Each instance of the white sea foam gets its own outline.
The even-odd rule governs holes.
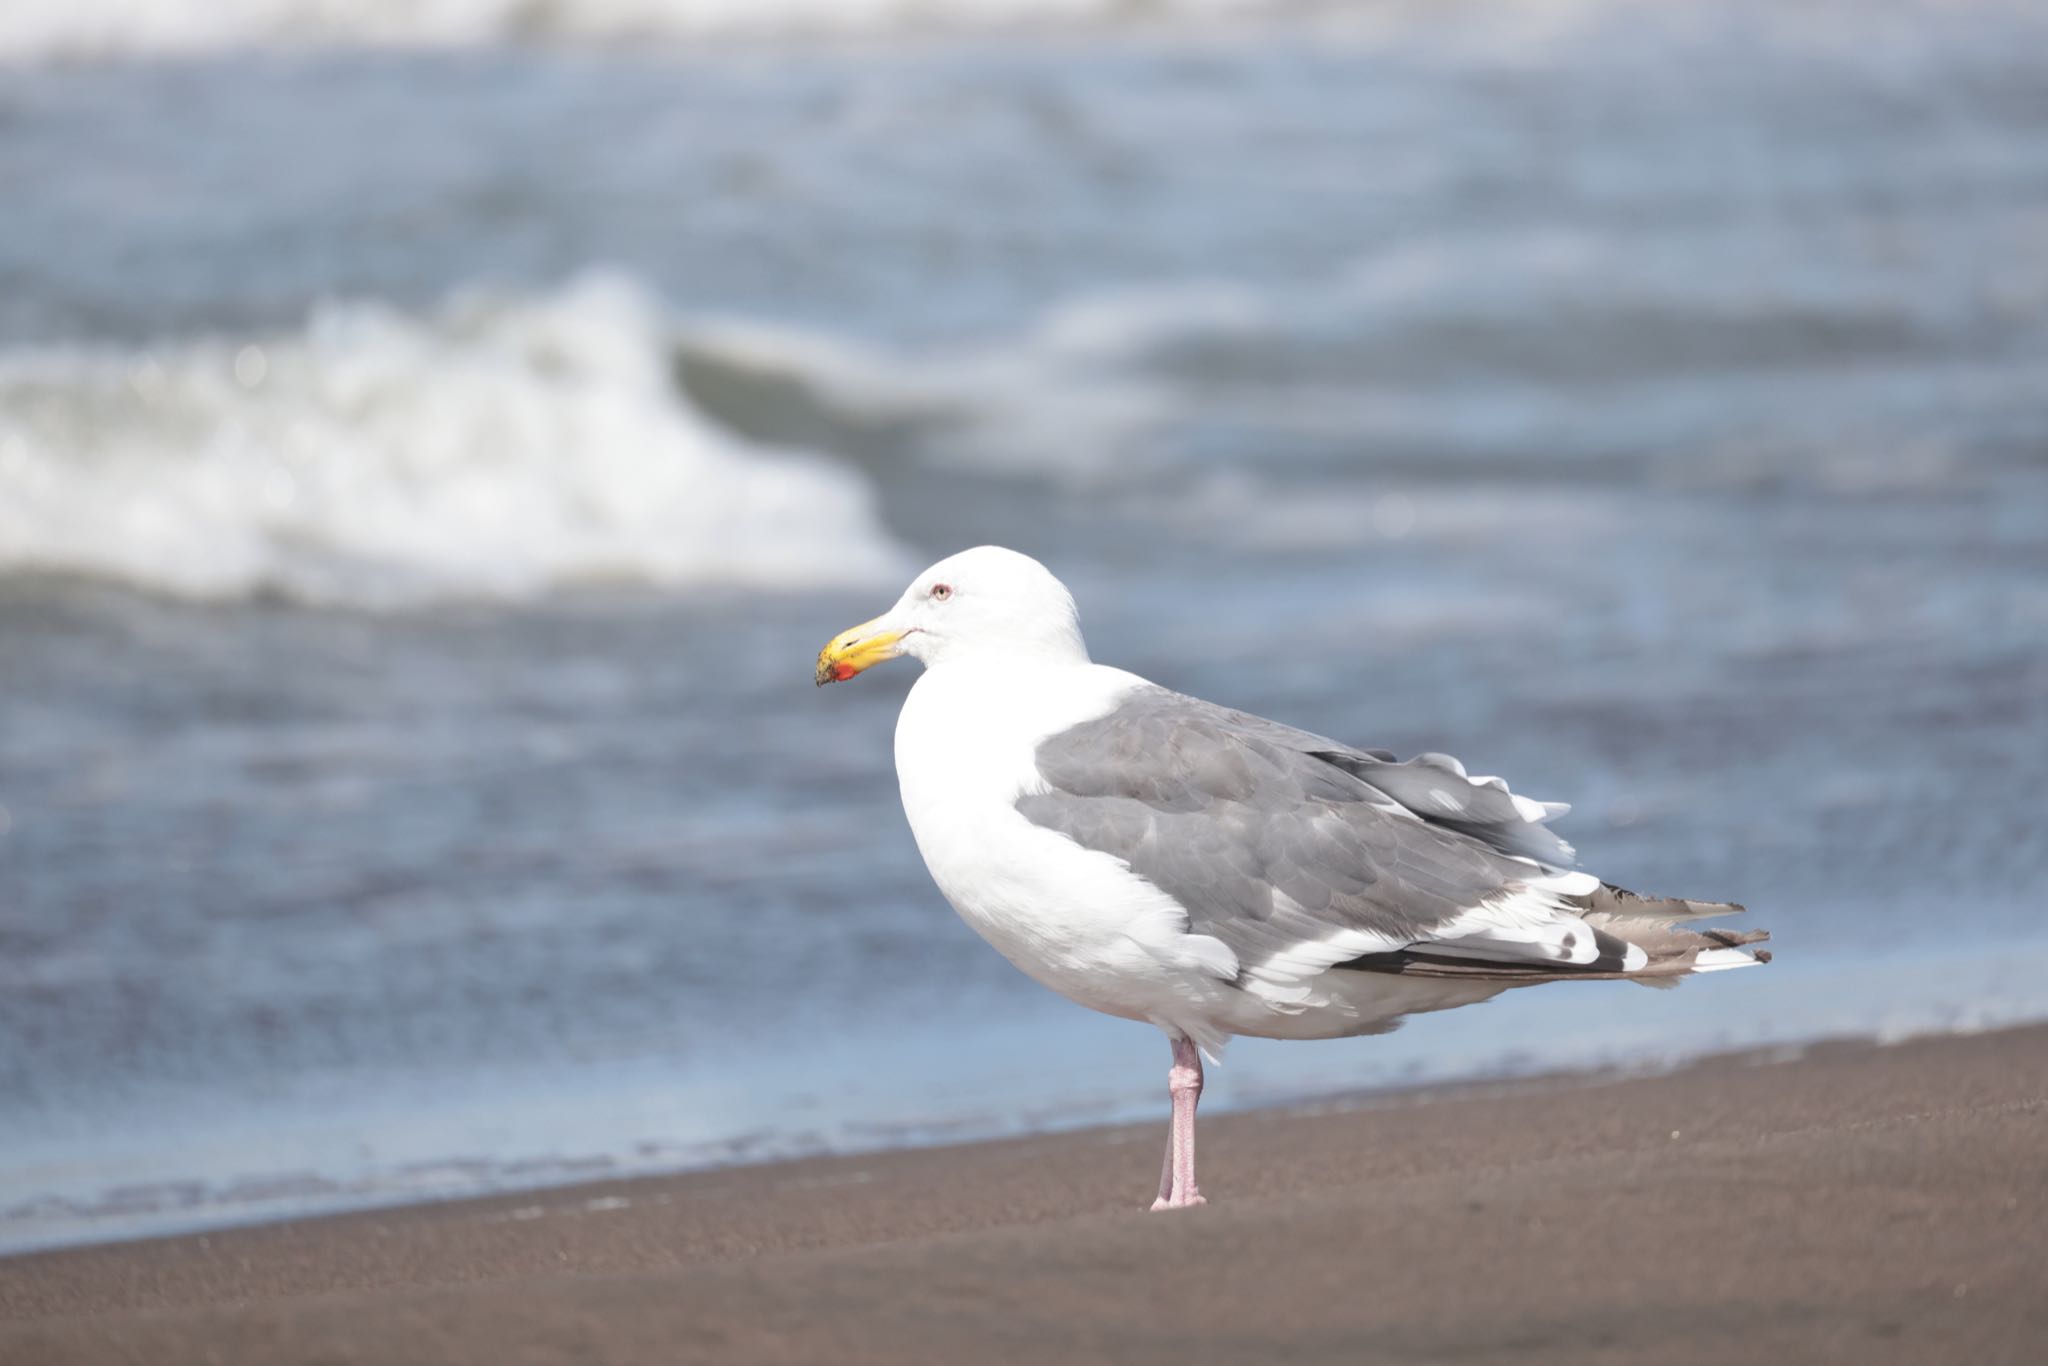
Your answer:
[[[1639,41],[1730,29],[1749,34],[1767,25],[1772,42],[1833,52],[1852,44],[1867,59],[1908,65],[1921,55],[1927,34],[1918,19],[1949,19],[1959,11],[1980,10],[2026,16],[2033,0],[1894,0],[1874,13],[1858,0],[1797,7],[1758,5],[1731,18],[1716,6],[1670,7],[1653,0],[1525,0],[1484,6],[1485,23],[1446,22],[1445,5],[1434,0],[1383,0],[1357,5],[1335,0],[69,0],[39,3],[0,4],[0,60],[27,61],[170,55],[253,48],[395,47],[440,48],[509,43],[689,43],[701,40],[871,37],[906,32],[1001,31],[1130,21],[1183,23],[1266,15],[1304,14],[1337,24],[1351,40],[1443,43],[1484,52],[1494,61],[1524,64],[1545,61],[1554,43],[1571,40],[1623,9],[1651,13],[1655,21],[1633,31]]]
[[[971,29],[1109,19],[1134,13],[1202,17],[1267,7],[1271,0],[1159,0],[1136,6],[1128,0],[69,0],[62,4],[0,5],[0,55],[21,59],[194,52],[252,46],[306,47],[340,45],[455,46],[506,41],[616,42],[646,39],[681,41],[705,38],[867,35],[904,29]]]
[[[322,305],[296,333],[179,342],[146,350],[17,348],[0,352],[0,573],[68,573],[110,578],[179,596],[231,598],[266,592],[312,602],[386,606],[453,598],[519,598],[569,583],[612,580],[671,586],[728,582],[778,586],[897,578],[906,563],[877,521],[870,487],[859,473],[816,456],[748,445],[694,411],[672,383],[668,325],[654,302],[627,281],[594,277],[542,298],[468,297],[425,317],[364,303]]]
[[[1349,41],[1456,48],[1515,66],[1546,63],[1559,43],[1575,43],[1622,11],[1650,17],[1626,33],[1638,61],[1645,49],[1722,34],[1834,55],[1852,49],[1861,60],[1905,69],[1924,59],[1929,22],[1944,23],[1966,43],[1979,37],[1955,18],[1975,10],[2031,21],[2035,0],[1898,0],[1876,7],[1854,0],[1799,6],[1669,6],[1654,0],[1521,0],[1456,8],[1434,0],[980,0],[73,0],[39,3],[0,4],[0,62],[146,57],[251,49],[444,48],[504,44],[687,44],[711,39],[788,40],[870,38],[906,33],[996,32],[1135,22],[1178,25],[1263,16],[1306,16]],[[1445,10],[1479,8],[1484,22],[1461,22]]]

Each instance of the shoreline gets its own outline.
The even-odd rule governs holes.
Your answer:
[[[1204,1119],[1204,1210],[1148,1214],[1165,1122],[616,1180],[17,1255],[0,1261],[0,1359],[50,1363],[196,1359],[226,1362],[963,1360],[999,1344],[1004,1359],[1341,1359],[1370,1333],[1391,1360],[1719,1360],[1740,1352],[1849,1353],[1864,1361],[2039,1359],[2048,1343],[2048,1025],[1986,1033],[1721,1055],[1653,1075],[1578,1074],[1454,1085]]]
[[[75,1163],[88,1177],[13,1181],[0,1222],[0,1259],[583,1185],[660,1178],[729,1167],[927,1149],[1165,1120],[1151,1031],[1132,1026],[1139,1047],[1083,1056],[1080,1076],[1066,1075],[1041,1047],[1046,1027],[1058,1030],[1082,1015],[1061,1003],[1031,1028],[952,1036],[931,1047],[900,1033],[879,1036],[901,1052],[875,1078],[832,1095],[836,1067],[812,1061],[807,1075],[777,1069],[765,1083],[777,1092],[747,1125],[693,1129],[688,1113],[655,1119],[677,1078],[632,1067],[533,1088],[528,1077],[468,1075],[461,1092],[421,1091],[421,1102],[443,1116],[521,1136],[518,1143],[379,1134],[377,1161],[359,1165],[344,1134],[403,1112],[408,1086],[387,1089],[376,1107],[346,1096],[336,1114],[318,1119],[304,1108],[284,1116],[277,1128],[163,1129],[83,1152],[29,1139],[13,1153],[18,1171]],[[1318,1050],[1260,1039],[1237,1040],[1204,1099],[1205,1123],[1229,1113],[1380,1102],[1471,1087],[1575,1084],[1584,1080],[1653,1075],[1723,1056],[1794,1057],[1815,1045],[1873,1043],[2046,1024],[2035,985],[2048,972],[2048,939],[2008,943],[1994,964],[1980,953],[1935,950],[1896,963],[1880,959],[1775,964],[1769,974],[1736,974],[1710,994],[1674,993],[1645,1008],[1649,992],[1529,994],[1488,1004],[1488,1012],[1457,1013],[1376,1041],[1360,1075],[1340,1058],[1326,1070]],[[972,1056],[991,1042],[1003,1048],[1022,1089],[962,1090],[941,1054]],[[1542,1043],[1525,1052],[1515,1047],[1522,1028],[1540,1028]],[[1075,1056],[1074,1038],[1053,1034],[1051,1055]],[[1764,1014],[1765,1028],[1724,1030],[1729,1022]],[[927,1104],[937,1081],[956,1087],[938,1106]],[[740,1069],[721,1074],[728,1085],[742,1085]]]
[[[815,1150],[708,1159],[677,1164],[612,1167],[611,1159],[524,1159],[500,1165],[553,1165],[558,1174],[532,1181],[514,1180],[404,1194],[351,1193],[337,1186],[333,1196],[225,1220],[201,1217],[190,1223],[128,1231],[117,1225],[100,1235],[0,1245],[0,1271],[23,1259],[61,1253],[231,1235],[242,1231],[520,1197],[540,1203],[556,1196],[749,1168],[782,1168],[837,1159],[861,1159],[892,1153],[975,1148],[987,1144],[1094,1132],[1145,1131],[1154,1117],[1130,1118],[1131,1105],[1123,1105],[1123,1114],[1100,1113],[1055,1120],[1035,1129],[1001,1124],[987,1126],[904,1126],[895,1139]],[[1202,1113],[1205,1127],[1226,1115],[1251,1113],[1304,1114],[1422,1103],[1471,1094],[1511,1094],[1530,1089],[1605,1085],[1617,1081],[1660,1076],[1707,1064],[1795,1059],[1813,1048],[1886,1046],[1872,1035],[1847,1034],[1746,1045],[1680,1057],[1649,1056],[1594,1064],[1555,1063],[1547,1067],[1370,1083],[1304,1094],[1291,1090],[1249,1102],[1211,1099]],[[235,1178],[249,1183],[322,1180],[312,1171]],[[1156,1123],[1166,1124],[1166,1106],[1162,1087]],[[1930,1035],[1988,1032],[1979,1030],[1930,1031]]]
[[[1090,1134],[1143,1136],[1155,1120],[1103,1116],[1052,1124],[1039,1129],[1002,1129],[940,1137],[928,1134],[876,1145],[613,1170],[597,1165],[579,1173],[564,1162],[562,1175],[530,1184],[518,1182],[426,1192],[415,1197],[342,1194],[334,1203],[315,1202],[225,1222],[202,1220],[193,1224],[0,1247],[0,1323],[6,1320],[5,1270],[28,1259],[156,1244],[190,1243],[270,1228],[402,1215],[407,1211],[508,1202],[545,1207],[592,1191],[594,1199],[614,1198],[616,1190],[734,1171],[795,1169],[821,1163],[879,1158],[888,1154],[973,1150],[987,1145]],[[1850,1034],[1753,1044],[1677,1058],[1631,1060],[1363,1085],[1320,1094],[1288,1095],[1236,1105],[1209,1105],[1201,1114],[1204,1132],[1227,1116],[1329,1114],[1433,1103],[1462,1098],[1596,1087],[1681,1073],[1704,1067],[1775,1064],[1799,1060],[1815,1050],[1885,1048],[1926,1038],[1961,1037],[2048,1025],[2048,1019],[2023,1023],[1909,1034],[1896,1039]],[[1163,1091],[1156,1123],[1163,1134],[1167,1118]]]

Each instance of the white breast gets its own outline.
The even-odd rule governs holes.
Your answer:
[[[994,664],[962,661],[932,668],[919,680],[902,710],[896,733],[896,761],[906,816],[934,881],[965,921],[1029,976],[1082,1004],[1113,1014],[1174,1026],[1198,1036],[1212,1032],[1193,1019],[1236,971],[1235,959],[1219,940],[1186,934],[1186,915],[1178,904],[1116,860],[1028,822],[1015,808],[1020,795],[1044,790],[1034,756],[1045,736],[1109,712],[1142,678],[1097,665]]]

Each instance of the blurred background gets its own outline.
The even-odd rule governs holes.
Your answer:
[[[889,738],[911,665],[817,693],[810,668],[825,637],[885,606],[924,562],[986,540],[1038,554],[1076,590],[1094,654],[1176,687],[1369,745],[1447,751],[1574,811],[1561,828],[1594,871],[1642,890],[1740,900],[1778,937],[1776,965],[1663,994],[1613,984],[1519,994],[1370,1040],[1234,1047],[1210,1094],[1225,1106],[1578,1065],[1659,1066],[1709,1050],[1982,1026],[2048,1015],[2042,793],[2048,790],[2048,8],[1996,0],[1579,0],[1318,4],[1087,0],[604,0],[600,3],[73,0],[0,14],[0,1246],[20,1248],[571,1179],[1163,1114],[1164,1045],[1150,1028],[1091,1015],[1033,987],[961,925],[929,884],[897,808]]]

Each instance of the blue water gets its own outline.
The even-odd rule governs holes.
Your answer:
[[[1075,588],[1094,654],[1180,688],[1370,745],[1447,751],[1574,811],[1562,828],[1592,870],[1641,889],[1740,900],[1775,934],[1776,964],[1659,993],[1620,985],[1524,991],[1376,1039],[1234,1046],[1211,1099],[1244,1106],[1381,1086],[2048,1018],[2039,805],[2048,770],[2048,19],[2007,5],[1615,4],[1274,9],[1251,18],[691,37],[619,48],[552,34],[418,51],[299,33],[292,46],[85,59],[20,48],[0,95],[0,720],[0,1249],[33,1247],[606,1175],[1158,1115],[1166,1055],[1153,1030],[1088,1014],[1029,984],[960,925],[926,880],[895,803],[889,735],[909,664],[818,693],[810,662],[825,637],[885,605],[919,564],[989,539],[1038,553]]]

